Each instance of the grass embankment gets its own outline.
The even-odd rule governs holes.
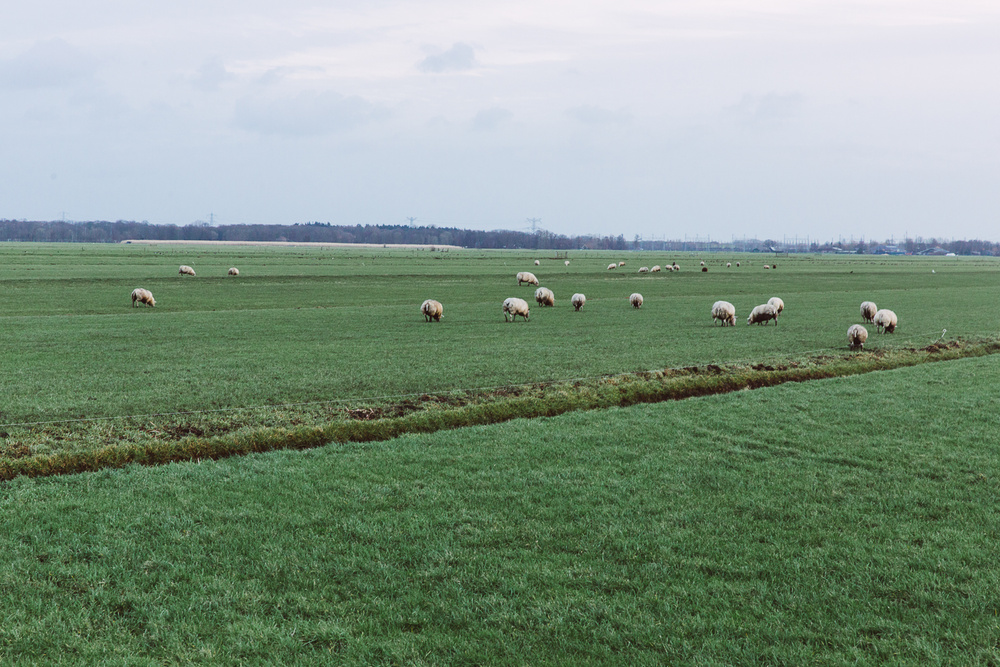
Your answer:
[[[154,465],[180,461],[210,459],[281,449],[303,449],[319,447],[332,442],[361,442],[391,439],[409,433],[427,433],[476,425],[494,424],[519,418],[549,417],[575,411],[651,403],[774,386],[779,384],[855,375],[927,363],[994,354],[1000,351],[1000,341],[960,342],[939,342],[925,348],[819,357],[779,364],[725,367],[716,365],[622,375],[569,383],[553,383],[433,396],[427,395],[397,403],[379,403],[312,411],[314,423],[293,428],[261,427],[259,416],[253,413],[221,422],[216,416],[202,428],[198,421],[151,425],[131,419],[89,424],[49,425],[12,437],[8,433],[0,457],[0,479],[73,473],[137,464]]]
[[[413,435],[387,441],[337,444],[305,452],[278,452],[218,461],[11,481],[0,492],[0,657],[9,662],[101,663],[203,662],[305,664],[996,664],[1000,659],[1000,570],[995,565],[1000,529],[1000,452],[995,445],[1000,355],[855,376],[670,402]]]

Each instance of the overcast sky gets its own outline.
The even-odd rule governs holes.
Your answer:
[[[401,1],[209,0],[139,3],[126,0],[35,0],[3,8],[0,20],[0,218],[132,220],[184,224],[214,216],[216,224],[327,221],[338,224],[405,224],[407,215],[426,225],[523,229],[531,216],[552,232],[682,237],[782,236],[898,238],[902,235],[1000,239],[1000,4],[994,0],[614,0]]]

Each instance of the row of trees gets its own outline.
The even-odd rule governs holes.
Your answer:
[[[318,242],[396,244],[454,245],[471,248],[495,249],[500,248],[569,250],[578,249],[613,250],[750,250],[767,251],[773,248],[777,250],[806,251],[806,247],[786,247],[775,240],[760,240],[702,244],[678,241],[644,241],[637,236],[629,242],[623,236],[563,235],[541,230],[534,232],[503,230],[480,231],[447,227],[391,225],[338,225],[316,222],[288,225],[258,225],[240,224],[213,226],[203,223],[184,225],[156,225],[143,221],[91,221],[87,222],[0,220],[0,241],[114,243],[130,240],[194,240]],[[955,240],[923,239],[908,239],[898,244],[898,249],[910,254],[937,247],[962,255],[1000,255],[1000,243],[982,240]],[[884,244],[862,241],[808,244],[808,252],[845,251],[863,253],[879,252]]]
[[[632,246],[621,236],[569,236],[540,231],[534,233],[506,230],[483,231],[431,226],[373,225],[335,225],[317,222],[288,225],[258,225],[240,224],[213,226],[203,223],[184,225],[156,225],[143,221],[93,221],[87,222],[0,220],[0,240],[31,242],[117,242],[142,239],[153,240],[271,241],[400,244],[454,245],[472,248],[510,248],[566,250],[583,248],[609,250],[626,250]]]

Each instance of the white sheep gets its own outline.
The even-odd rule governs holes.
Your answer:
[[[868,332],[866,328],[859,324],[855,324],[850,326],[847,333],[849,346],[850,349],[862,349],[868,337]]]
[[[722,322],[722,326],[735,326],[736,318],[735,307],[730,303],[726,301],[716,301],[712,307],[713,325],[716,319]]]
[[[617,264],[613,263],[607,267],[608,270],[613,270],[617,268]]]
[[[570,264],[569,260],[565,260],[564,263],[564,265],[568,267]]]
[[[775,318],[776,317],[781,314],[784,308],[784,303],[782,299],[778,297],[771,297],[767,303],[775,308],[776,312]]]
[[[503,303],[503,313],[506,321],[515,322],[518,315],[522,316],[528,322],[530,313],[528,303],[523,299],[515,297],[509,297]]]
[[[519,286],[523,283],[528,283],[533,285],[538,286],[539,282],[535,275],[533,273],[524,271],[526,272],[518,272],[516,276],[517,281]]]
[[[892,311],[887,309],[880,309],[875,314],[873,318],[873,323],[881,333],[893,333],[898,323],[897,315]]]
[[[675,263],[673,263],[672,268],[673,271],[679,271],[680,269],[679,265]]]
[[[739,268],[740,266],[740,262],[736,262],[736,267]]]
[[[150,307],[155,307],[155,299],[150,291],[142,288],[136,288],[131,292],[132,307],[136,307],[137,302]]]
[[[638,273],[647,273],[649,272],[649,268],[644,266],[639,268]]]
[[[727,262],[726,266],[727,268],[731,268],[732,264],[728,262]]]
[[[639,309],[643,304],[643,296],[639,293],[634,293],[630,295],[629,300],[633,308]]]
[[[179,268],[179,274],[184,275],[188,275],[195,276],[196,274],[193,268],[189,266],[185,265],[181,265]]]
[[[873,322],[874,317],[878,309],[875,303],[870,301],[863,301],[860,307],[861,313],[864,321],[869,322]]]
[[[762,304],[754,308],[748,317],[747,324],[766,324],[769,320],[774,320],[777,326],[777,313],[775,307],[769,304]]]
[[[763,267],[763,269],[767,270],[771,268],[770,265],[765,264]]]
[[[702,261],[700,262],[700,266],[704,267],[706,262]]]
[[[537,259],[533,261],[535,266],[539,266],[540,264],[540,260]]]
[[[659,272],[661,271],[661,267],[659,265],[655,265],[649,270],[652,272]]]
[[[441,303],[435,300],[427,299],[421,305],[421,311],[425,317],[425,321],[429,322],[433,320],[440,322],[443,312],[443,307]]]
[[[239,276],[240,273],[237,267],[232,267],[228,269],[228,275],[233,276]]]
[[[554,306],[554,293],[550,289],[543,287],[539,287],[535,292],[535,298],[537,303],[542,306]]]
[[[571,298],[571,303],[574,307],[577,312],[584,306],[586,302],[586,298],[584,294],[580,293],[575,293]]]
[[[620,261],[618,264],[619,267],[621,267],[625,266],[625,261]]]

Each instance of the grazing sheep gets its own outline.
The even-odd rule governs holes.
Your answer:
[[[568,267],[570,264],[569,260],[565,260],[564,263],[564,265]]]
[[[613,270],[617,268],[617,264],[613,263],[607,267],[608,270]]]
[[[767,270],[771,268],[770,265],[765,264],[763,267],[766,271]]]
[[[732,266],[732,264],[728,262],[727,262],[726,266],[727,268],[731,268]]]
[[[868,332],[866,328],[859,324],[850,326],[847,333],[849,346],[850,349],[862,349],[868,337]]]
[[[619,267],[622,267],[626,265],[625,261],[620,261],[618,264]]]
[[[700,262],[700,266],[704,267],[706,262],[702,261]]]
[[[736,267],[739,268],[740,266],[740,262],[736,262]]]
[[[771,266],[772,269],[776,269],[776,263],[772,263]]]
[[[643,298],[641,294],[637,293],[630,294],[629,301],[633,308],[639,309],[643,304]]]
[[[775,318],[780,315],[784,308],[784,303],[782,299],[778,297],[771,297],[767,303],[775,308],[776,312]]]
[[[652,272],[659,272],[661,271],[661,267],[659,265],[655,265],[649,270]]]
[[[647,273],[649,272],[649,268],[644,266],[639,268],[638,273]]]
[[[861,313],[864,321],[868,322],[872,322],[877,311],[877,307],[875,303],[870,301],[864,301],[860,307]]]
[[[515,322],[518,315],[522,316],[527,322],[530,314],[528,303],[522,299],[514,297],[509,297],[503,303],[503,313],[506,321]],[[508,321],[508,315],[510,319]]]
[[[528,283],[533,285],[538,286],[539,282],[535,275],[530,272],[518,272],[516,276],[517,281],[519,286],[523,283]]]
[[[181,265],[179,268],[179,274],[184,275],[188,275],[195,276],[196,274],[193,268],[189,266],[185,265]]]
[[[240,273],[237,267],[230,267],[228,271],[228,275],[233,276],[239,276]]]
[[[720,320],[723,326],[735,326],[736,319],[735,308],[732,304],[726,301],[716,301],[712,307],[712,311],[713,325],[716,320]]]
[[[540,265],[540,260],[536,259],[534,262],[535,267]]]
[[[893,311],[886,309],[880,309],[875,314],[873,318],[873,323],[881,333],[893,333],[898,323],[897,316]]]
[[[554,306],[554,294],[550,289],[543,287],[539,287],[535,292],[535,298],[538,304],[542,306]]]
[[[142,288],[135,288],[131,294],[132,303],[132,307],[136,307],[137,302],[150,307],[155,307],[155,299],[150,291]]]
[[[586,302],[586,298],[584,294],[580,293],[575,293],[571,298],[571,303],[574,307],[577,312],[584,306]]]
[[[702,272],[706,272],[708,271],[708,267],[703,266],[701,269]]]
[[[427,299],[421,304],[421,311],[425,317],[425,321],[429,322],[433,320],[439,322],[443,314],[443,307],[441,303],[435,300]]]
[[[775,307],[769,304],[762,304],[754,308],[748,318],[747,324],[766,324],[769,320],[774,320],[777,326],[777,313]]]
[[[680,269],[679,265],[675,263],[673,263],[672,268],[673,271],[679,271]]]

